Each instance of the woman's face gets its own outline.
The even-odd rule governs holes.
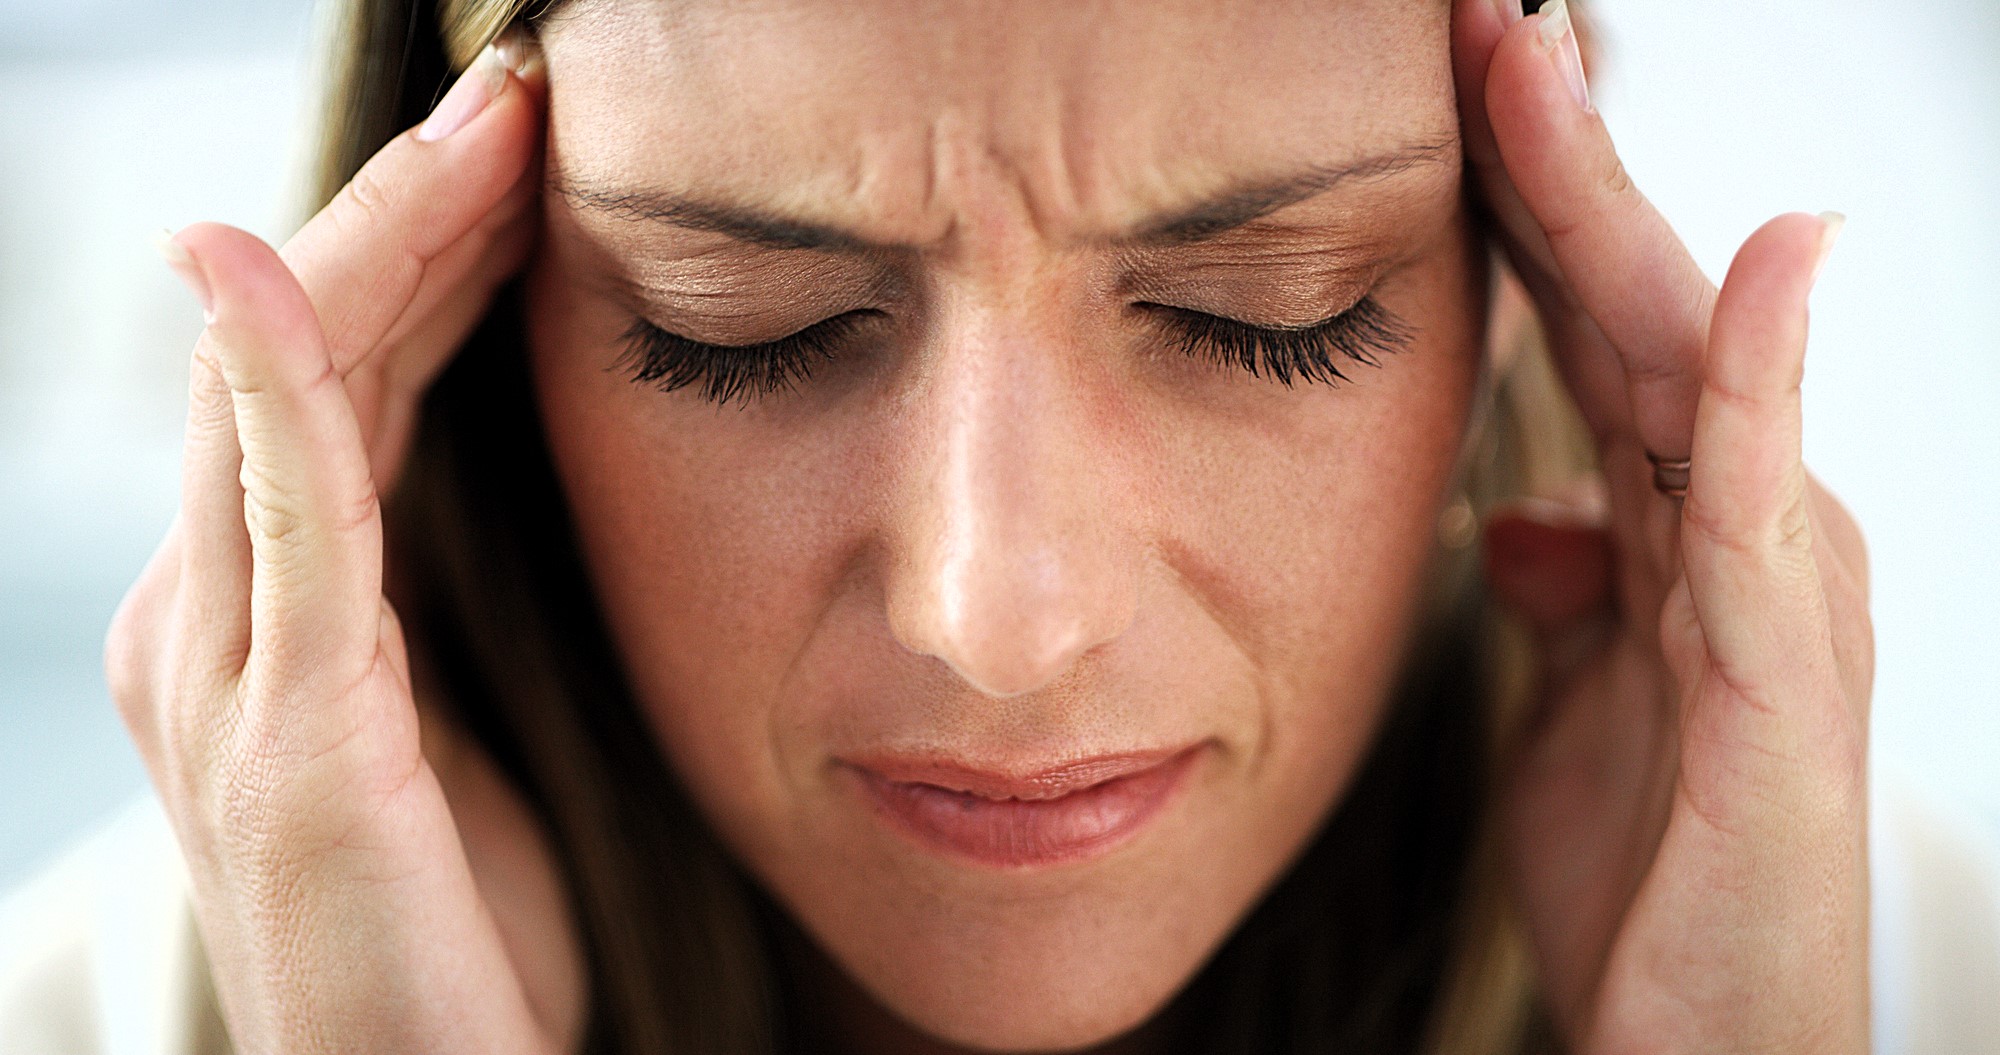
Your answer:
[[[606,615],[658,740],[720,836],[865,993],[925,1034],[979,1048],[1064,1049],[1109,1039],[1146,1020],[1184,984],[1306,842],[1357,768],[1396,675],[1476,386],[1485,306],[1484,256],[1463,202],[1445,4],[1382,0],[1250,5],[1213,0],[585,2],[543,24],[551,94],[546,235],[530,286],[534,370],[551,446]],[[703,347],[769,343],[833,318],[798,340],[732,355]]]

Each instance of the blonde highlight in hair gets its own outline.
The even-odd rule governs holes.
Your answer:
[[[635,706],[586,581],[541,435],[523,360],[520,290],[509,286],[425,400],[404,477],[387,501],[391,561],[412,601],[404,622],[446,685],[456,720],[521,790],[555,845],[587,950],[589,998],[585,1051],[607,1055],[765,1055],[814,1049],[788,948],[803,939],[700,821]],[[1489,804],[1533,685],[1526,639],[1485,602],[1472,549],[1441,554],[1409,680],[1363,769],[1318,838],[1165,1013],[1186,1026],[1180,1048],[1208,1053],[1390,1051],[1444,1055],[1519,1055],[1553,1049],[1520,923],[1503,888],[1499,834]],[[451,78],[506,28],[550,15],[558,0],[339,0],[314,206],[329,200],[385,142],[420,121]],[[1589,468],[1589,446],[1537,336],[1527,335],[1494,379],[1462,481],[1475,512]]]
[[[497,38],[502,31],[517,21],[540,14],[530,8],[549,6],[544,2],[539,4],[534,0],[439,0],[439,20],[442,31],[445,54],[454,68],[462,70],[469,65],[483,48]]]

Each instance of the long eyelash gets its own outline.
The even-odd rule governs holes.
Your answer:
[[[1145,305],[1163,312],[1163,319],[1184,354],[1219,365],[1244,369],[1254,376],[1270,378],[1290,387],[1295,379],[1304,383],[1333,383],[1349,380],[1341,370],[1342,361],[1379,367],[1379,357],[1405,349],[1415,336],[1415,331],[1367,296],[1346,311],[1322,322],[1295,328],[1263,327],[1188,309],[1161,305]]]
[[[701,398],[715,403],[747,405],[753,398],[788,389],[810,377],[814,363],[830,360],[859,322],[860,313],[851,312],[821,321],[785,337],[749,345],[720,345],[696,341],[663,329],[643,319],[635,320],[622,336],[627,347],[615,364],[627,371],[636,383],[649,384],[668,392],[699,383]]]
[[[1319,323],[1297,328],[1264,327],[1188,309],[1156,304],[1142,305],[1160,312],[1184,355],[1219,365],[1240,368],[1290,387],[1294,381],[1329,384],[1349,380],[1341,369],[1342,361],[1379,367],[1379,356],[1403,350],[1414,337],[1414,331],[1367,296],[1346,311]],[[636,381],[669,392],[699,383],[701,398],[714,403],[746,405],[754,398],[789,389],[810,378],[815,363],[833,359],[864,313],[852,312],[829,318],[776,340],[737,346],[699,342],[638,319],[621,335],[626,348],[615,363]]]

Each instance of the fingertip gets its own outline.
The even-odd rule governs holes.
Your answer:
[[[183,283],[197,302],[202,312],[205,325],[214,321],[212,288],[200,263],[187,247],[177,240],[172,232],[162,228],[152,236],[152,244],[166,265]]]
[[[1762,225],[1753,233],[1752,238],[1779,238],[1816,246],[1828,228],[1828,217],[1840,215],[1824,213],[1817,214],[1803,211],[1793,211],[1776,216]]]
[[[1610,141],[1602,117],[1592,101],[1577,20],[1565,3],[1548,3],[1537,13],[1512,23],[1496,43],[1487,76],[1485,105],[1497,139],[1520,142],[1521,161],[1552,153],[1558,161],[1581,150],[1599,150]],[[1578,134],[1602,138],[1603,145],[1567,141]]]
[[[501,65],[523,84],[536,89],[544,87],[546,82],[546,69],[544,57],[538,37],[530,27],[517,23],[504,30],[494,41],[496,55]]]
[[[1724,283],[1724,302],[1741,302],[1744,297],[1770,306],[1773,298],[1802,302],[1824,266],[1836,237],[1844,226],[1844,217],[1837,213],[1816,214],[1799,211],[1776,216],[1758,228],[1738,250]],[[1734,297],[1728,295],[1731,286],[1736,287]]]
[[[205,221],[183,229],[171,239],[202,274],[212,300],[207,310],[208,336],[233,390],[262,387],[276,379],[272,371],[285,371],[289,360],[298,370],[318,370],[319,365],[291,350],[307,345],[324,356],[320,346],[317,316],[309,299],[275,249],[256,235],[229,225]]]
[[[538,117],[545,94],[547,81],[546,60],[538,39],[531,29],[518,23],[503,31],[490,45],[493,61],[505,76],[503,89],[494,101],[496,110],[500,104],[506,104],[516,112],[525,111],[528,116]]]
[[[1842,213],[1834,211],[1823,211],[1818,216],[1823,225],[1817,248],[1814,266],[1812,272],[1812,280],[1815,285],[1838,239],[1846,224],[1847,217]]]
[[[529,28],[516,23],[491,40],[459,74],[425,119],[402,136],[423,148],[442,147],[456,154],[462,141],[475,140],[473,149],[489,149],[496,136],[503,144],[522,139],[527,128],[537,129],[546,80],[540,45]]]
[[[262,240],[255,235],[234,226],[214,221],[202,221],[188,225],[171,236],[172,242],[198,260],[205,269],[213,269],[219,260],[241,256],[247,244],[269,249]]]

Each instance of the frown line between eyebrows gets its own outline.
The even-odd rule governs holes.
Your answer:
[[[849,254],[873,255],[904,250],[910,247],[873,240],[837,225],[793,216],[749,204],[725,203],[657,189],[611,187],[576,179],[558,171],[550,177],[548,192],[577,209],[598,212],[624,220],[720,234],[748,243],[778,249],[802,249]],[[1336,166],[1316,167],[1282,179],[1251,182],[1138,224],[1132,233],[1110,239],[1115,244],[1166,246],[1200,242],[1327,191],[1342,183],[1388,177],[1428,165],[1450,163],[1456,156],[1455,140],[1412,144]]]

